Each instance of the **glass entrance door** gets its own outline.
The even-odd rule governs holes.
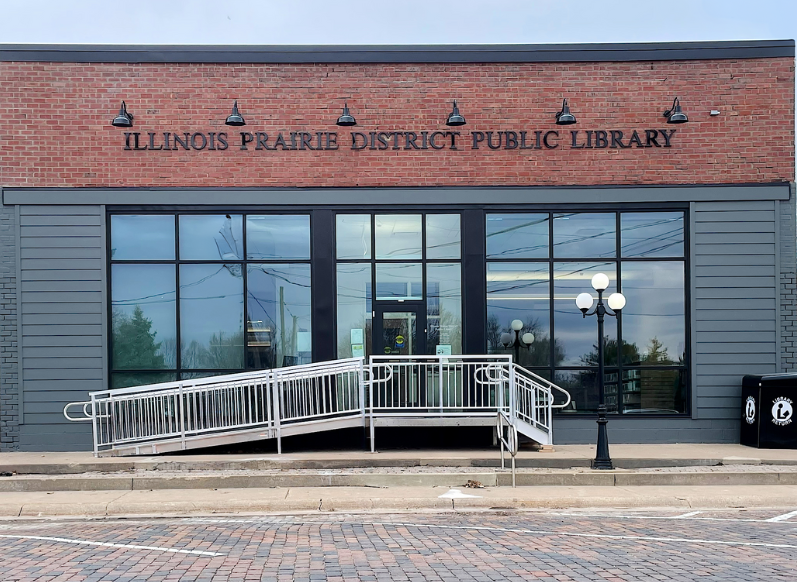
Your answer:
[[[417,355],[422,355],[426,353],[426,310],[423,304],[412,304],[408,305],[402,302],[380,302],[376,307],[374,315],[373,332],[373,355],[394,355],[398,356]]]

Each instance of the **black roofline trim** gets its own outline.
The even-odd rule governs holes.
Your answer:
[[[68,45],[0,44],[0,61],[35,62],[116,63],[251,63],[274,64],[305,63],[526,63],[697,60],[795,57],[795,40],[748,40],[744,41],[712,41],[657,43],[555,44],[516,45],[306,45],[236,46],[184,45]]]

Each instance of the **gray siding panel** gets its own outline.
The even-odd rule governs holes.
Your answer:
[[[94,247],[38,247],[36,248],[26,248],[20,256],[24,259],[51,258],[76,259],[90,259],[101,258],[102,254],[101,249]]]
[[[88,225],[95,226],[100,226],[102,221],[100,216],[83,214],[81,215],[72,214],[66,215],[39,215],[23,215],[20,222],[22,226],[52,226],[56,224],[60,226],[79,226],[84,227]]]
[[[51,314],[55,313],[60,314],[62,313],[81,314],[102,313],[102,306],[95,303],[91,303],[77,302],[65,304],[61,303],[29,303],[22,306],[22,314]]]
[[[59,315],[59,323],[69,325],[89,325],[93,324],[100,325],[105,324],[101,314],[78,314],[64,313]],[[52,322],[52,314],[23,314],[22,319],[23,325],[50,325]]]
[[[61,270],[53,271],[26,271],[24,277],[23,281],[96,281],[97,277],[100,276],[99,270],[77,270],[65,271]]]
[[[734,202],[696,202],[692,204],[692,262],[694,273],[691,293],[694,310],[692,325],[693,333],[694,401],[698,423],[726,421],[720,432],[728,440],[737,440],[740,414],[741,377],[745,374],[772,373],[778,370],[778,275],[776,271],[777,239],[775,201],[738,201]]]
[[[763,201],[759,203],[751,203],[750,209],[753,204],[761,204],[757,210],[742,210],[738,211],[721,209],[713,210],[704,210],[701,208],[696,214],[694,218],[696,224],[708,222],[714,223],[731,222],[763,222],[774,226],[775,212],[773,205],[770,201]],[[696,206],[702,206],[702,203],[695,203]],[[768,206],[768,209],[764,210],[763,206]]]
[[[72,346],[84,347],[91,346],[103,346],[102,337],[98,335],[94,336],[80,335],[65,335],[61,336],[32,336],[23,338],[22,343],[22,347],[49,347]]]
[[[85,423],[77,424],[66,421],[61,412],[64,403],[85,400],[89,391],[102,389],[106,386],[103,306],[104,284],[104,207],[98,206],[24,206],[20,207],[20,281],[23,325],[21,355],[24,388],[23,397],[26,413],[20,436],[20,450],[73,450],[90,448],[91,425]]]

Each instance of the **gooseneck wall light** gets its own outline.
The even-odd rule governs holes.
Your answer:
[[[133,123],[133,115],[128,113],[126,109],[125,101],[122,101],[120,109],[118,114],[112,121],[112,126],[117,127],[132,127]]]
[[[571,125],[576,123],[577,121],[574,115],[570,111],[566,97],[563,101],[562,108],[556,115],[556,125]]]
[[[247,124],[239,111],[237,103],[237,99],[234,103],[231,114],[226,118],[225,124],[231,126],[243,126]]]
[[[524,326],[523,321],[516,319],[511,322],[511,328],[514,333],[514,337],[509,333],[503,333],[500,338],[500,341],[504,348],[509,349],[514,347],[514,362],[518,363],[520,348],[530,349],[535,339],[533,333],[526,333],[520,336],[520,332]]]
[[[675,97],[672,107],[668,110],[664,111],[663,116],[667,118],[667,123],[673,124],[677,124],[684,123],[688,122],[688,118],[686,114],[682,111],[678,97]]]
[[[605,399],[604,354],[604,315],[616,316],[625,305],[626,301],[624,296],[620,293],[613,293],[608,297],[608,310],[603,302],[603,292],[609,287],[609,278],[604,273],[598,273],[591,280],[592,285],[598,294],[597,306],[591,311],[594,300],[590,293],[580,293],[576,299],[576,304],[582,313],[584,318],[589,315],[596,315],[598,323],[598,379],[599,393],[598,416],[598,437],[596,451],[596,456],[592,464],[592,469],[614,469],[609,453]]]
[[[453,109],[447,118],[446,125],[451,126],[461,126],[466,124],[466,120],[460,113],[457,104],[456,99],[453,102]]]
[[[356,122],[355,118],[351,115],[348,108],[347,103],[345,103],[342,114],[338,119],[336,123],[339,126],[355,126]]]

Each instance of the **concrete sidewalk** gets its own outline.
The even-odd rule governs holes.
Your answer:
[[[732,487],[710,486],[680,487],[534,487],[470,489],[450,489],[446,487],[398,487],[386,489],[352,487],[191,490],[61,492],[49,493],[3,493],[0,497],[0,516],[7,518],[77,516],[92,517],[149,515],[154,516],[232,514],[247,514],[269,512],[392,511],[557,508],[591,507],[596,508],[681,508],[685,510],[748,507],[759,507],[792,509],[797,506],[797,486],[742,486]]]
[[[371,453],[359,450],[302,452],[280,454],[177,454],[141,457],[94,457],[90,452],[70,453],[0,453],[0,471],[22,474],[66,474],[142,470],[180,471],[215,470],[317,469],[432,466],[443,467],[498,467],[500,456],[498,448],[473,450],[408,450]],[[619,444],[611,446],[611,455],[617,468],[625,469],[752,464],[797,465],[797,450],[775,449],[759,449],[733,444],[658,444],[652,445]],[[554,468],[588,467],[595,454],[595,445],[556,445],[553,452],[520,451],[516,458],[517,467]]]

